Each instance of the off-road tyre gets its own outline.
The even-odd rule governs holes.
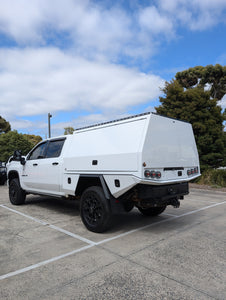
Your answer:
[[[88,188],[83,192],[80,203],[80,215],[83,223],[86,227],[89,230],[94,232],[99,233],[103,232],[107,230],[111,224],[111,213],[109,205],[108,199],[106,199],[102,188],[98,186],[93,186]]]
[[[9,186],[9,196],[10,202],[14,205],[20,205],[24,204],[26,196],[26,195],[25,191],[21,188],[18,177],[11,180]]]
[[[148,216],[156,216],[162,213],[166,208],[166,206],[161,206],[163,207],[153,207],[145,209],[140,207],[138,207],[139,210],[143,215]]]

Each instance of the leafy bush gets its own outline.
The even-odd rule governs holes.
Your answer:
[[[211,186],[226,187],[226,169],[209,169],[205,171],[204,171],[202,175],[196,182],[196,183],[201,184],[209,185]]]
[[[32,149],[33,145],[23,134],[19,134],[16,130],[12,131],[8,131],[10,132],[0,134],[0,161],[6,162],[11,155],[13,155],[15,149],[16,150],[21,150],[23,155],[25,155]]]

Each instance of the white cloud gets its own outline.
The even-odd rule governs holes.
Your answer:
[[[200,31],[208,29],[222,22],[226,23],[225,22],[225,18],[226,0],[193,0],[189,1],[185,0],[170,0],[172,1],[159,0],[158,3],[159,10],[174,19],[175,26],[183,25],[192,30],[198,30]]]
[[[165,35],[170,34],[170,36],[173,32],[173,24],[171,19],[163,14],[160,14],[160,13],[155,6],[151,6],[145,8],[140,11],[139,19],[141,26],[145,28],[151,32],[152,33],[157,34],[161,34],[161,33]]]
[[[59,41],[63,36],[76,53],[94,57],[101,54],[108,54],[108,57],[117,55],[123,53],[129,43],[133,42],[134,32],[131,31],[132,21],[131,17],[122,9],[116,8],[106,9],[96,4],[92,1],[74,0],[67,0],[63,1],[59,0],[34,0],[30,1],[26,0],[8,0],[7,2],[0,0],[0,31],[14,39],[20,45],[26,45],[35,46],[40,44],[45,45],[50,39]]]
[[[105,111],[123,111],[134,105],[145,103],[158,97],[160,93],[159,87],[162,87],[164,82],[160,77],[154,75],[141,73],[136,70],[104,62],[98,62],[90,61],[80,57],[71,55],[55,48],[42,48],[36,49],[28,48],[26,49],[0,50],[0,86],[1,96],[0,100],[1,110],[1,114],[5,117],[9,118],[16,115],[20,117],[44,114],[49,111],[53,112],[64,111],[69,111],[75,109],[81,109],[92,112],[94,110],[99,109]]]
[[[18,1],[10,0],[6,0],[8,1],[1,0],[0,3],[1,8],[0,13],[0,30],[4,33],[10,36],[18,42],[20,43],[24,43],[28,41],[33,42],[38,42],[42,41],[42,37],[39,32],[41,24],[45,21],[44,15],[43,15],[41,7],[41,1],[33,0],[35,1],[17,0]]]
[[[115,113],[110,112],[106,113],[99,113],[80,116],[76,118],[66,122],[62,122],[55,124],[51,127],[51,131],[53,136],[58,136],[63,134],[64,132],[64,128],[68,127],[72,127],[76,129],[84,127],[91,125],[98,124],[105,122],[111,121],[116,119],[128,117],[129,115],[130,114],[120,113]],[[46,123],[46,127],[47,129],[47,125]]]
[[[65,43],[71,47],[75,53],[84,57],[94,58],[103,56],[111,61],[116,61],[120,55],[143,58],[154,53],[161,37],[168,39],[175,38],[178,27],[182,25],[193,30],[204,30],[221,22],[225,22],[225,18],[226,0],[192,0],[188,2],[187,0],[174,0],[168,1],[162,0],[156,1],[156,5],[148,6],[143,5],[139,7],[131,13],[116,2],[112,2],[112,7],[104,7],[104,2],[97,2],[89,0],[14,0],[0,0],[0,32],[15,40],[21,46],[45,46],[50,41],[61,46]]]
[[[163,0],[153,1],[151,7],[141,3],[130,11],[120,6],[121,0],[112,2],[111,6],[104,6],[106,1],[78,0],[0,0],[0,35],[10,38],[16,42],[17,47],[9,49],[0,49],[0,95],[1,115],[11,121],[13,126],[23,128],[32,128],[33,124],[28,121],[16,118],[46,114],[50,111],[54,113],[76,109],[89,111],[93,119],[97,118],[108,119],[108,112],[116,116],[136,105],[147,103],[151,105],[150,101],[157,98],[164,83],[160,77],[150,74],[141,73],[137,70],[118,65],[126,60],[133,63],[137,58],[143,63],[155,53],[163,41],[176,38],[179,27],[185,27],[191,30],[204,30],[226,20],[225,16],[226,0],[175,0],[167,1]],[[37,122],[36,126],[42,130],[46,125]],[[97,110],[101,114],[94,114]]]
[[[46,137],[47,137],[48,124],[47,121],[47,116],[46,114],[46,118],[41,121],[42,120],[34,121],[33,121],[25,119],[14,119],[10,120],[11,129],[13,130],[15,129],[20,132],[22,131],[23,133],[28,134],[32,134],[39,135],[45,138]],[[62,134],[62,129],[60,134]]]

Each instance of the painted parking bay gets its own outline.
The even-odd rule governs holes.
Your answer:
[[[144,218],[136,209],[127,215],[121,215],[115,219],[115,223],[112,229],[104,234],[97,234],[87,231],[80,220],[77,203],[31,196],[27,204],[20,206],[11,206],[7,197],[7,187],[1,187],[0,196],[1,252],[1,297],[21,299],[25,297],[32,299],[39,297],[53,299],[60,297],[75,298],[76,296],[91,299],[92,293],[92,288],[96,288],[100,299],[109,293],[109,299],[122,298],[127,294],[131,296],[136,292],[144,297],[170,295],[175,299],[198,297],[204,299],[211,297],[218,299],[224,299],[226,295],[224,284],[225,280],[225,252],[223,247],[225,243],[225,193],[202,191],[192,189],[190,195],[181,202],[181,209],[168,208],[163,215],[153,218]],[[119,287],[119,282],[125,283]],[[134,274],[129,277],[130,271]],[[212,284],[208,283],[211,278]]]

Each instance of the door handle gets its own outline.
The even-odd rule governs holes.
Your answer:
[[[52,165],[58,165],[60,163],[56,162],[53,162]]]
[[[33,166],[38,166],[38,164],[36,163],[34,163]]]

